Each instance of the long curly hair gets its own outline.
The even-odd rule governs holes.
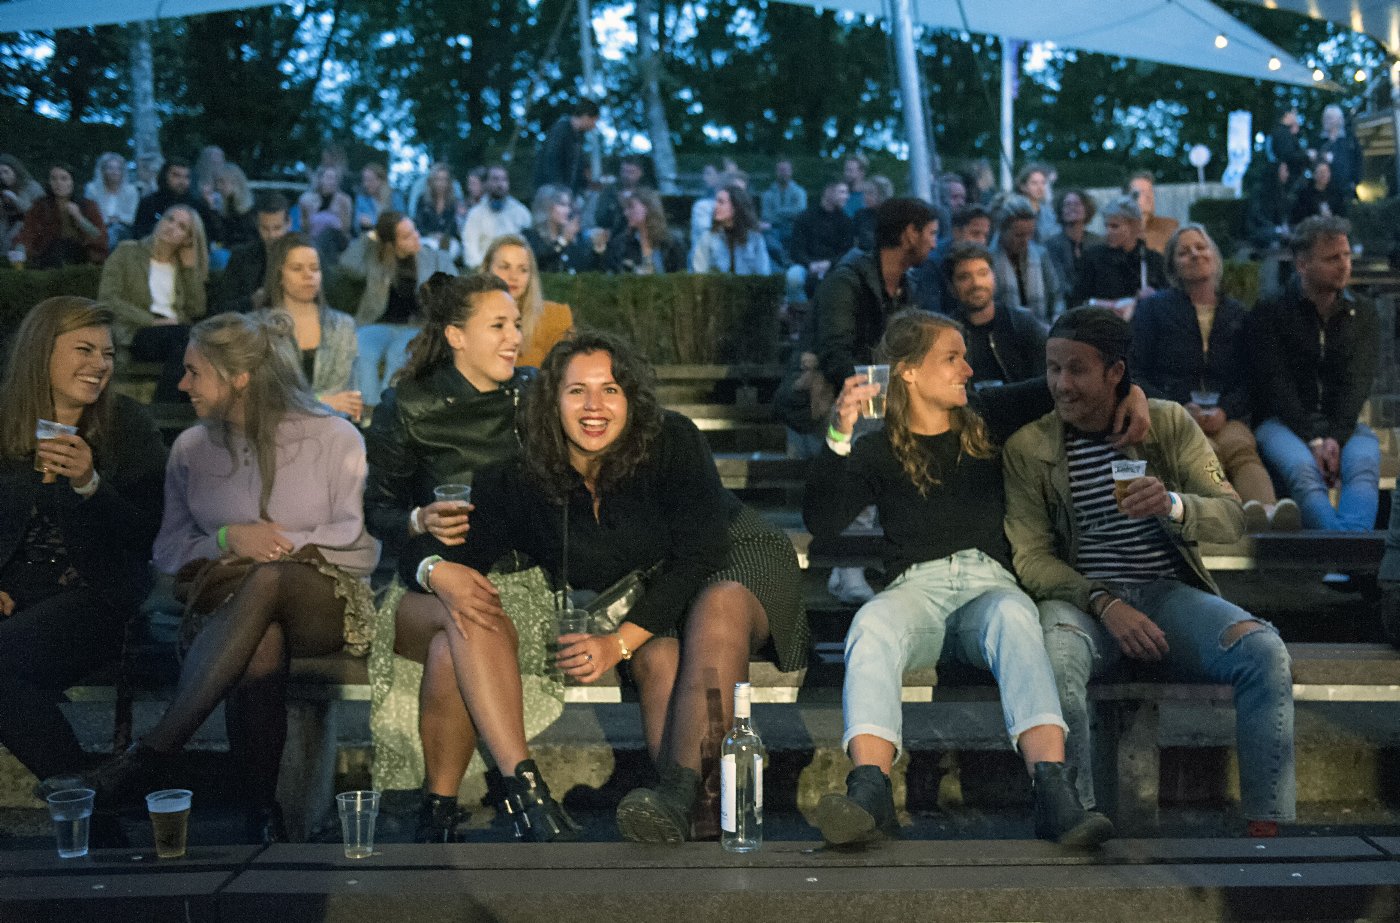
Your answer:
[[[911,428],[911,397],[901,372],[920,365],[944,331],[951,331],[963,335],[964,327],[952,318],[911,309],[892,317],[876,350],[877,357],[890,365],[890,382],[884,426],[896,459],[922,497],[941,483],[945,472],[938,470],[932,458],[920,449]],[[961,406],[950,410],[951,430],[959,436],[960,455],[981,459],[994,458],[997,449],[982,418],[968,406]]]
[[[627,421],[620,435],[602,456],[594,488],[599,495],[610,493],[634,474],[647,457],[661,429],[662,411],[655,392],[655,373],[650,363],[623,338],[613,333],[583,327],[554,346],[541,365],[540,375],[525,399],[525,437],[522,455],[527,472],[545,494],[562,502],[572,487],[574,474],[569,455],[569,443],[562,426],[558,404],[568,366],[576,356],[601,352],[611,356],[613,377],[627,398]]]
[[[41,301],[26,314],[10,340],[8,357],[0,383],[0,457],[19,458],[33,454],[36,449],[35,423],[38,418],[53,419],[55,414],[50,375],[50,365],[57,337],[72,331],[92,327],[111,328],[114,316],[111,310],[90,299],[74,296],[55,296]],[[110,382],[95,402],[84,410],[79,421],[79,433],[100,460],[104,438],[111,429],[113,390]]]

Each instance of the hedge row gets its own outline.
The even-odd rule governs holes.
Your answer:
[[[544,276],[546,298],[571,305],[576,321],[625,334],[655,363],[770,363],[778,360],[778,310],[784,294],[782,277],[741,277],[716,274],[645,276],[575,275],[551,274]],[[96,297],[101,268],[86,266],[47,271],[0,269],[0,342],[31,307],[44,298],[65,294]],[[332,304],[352,312],[359,301],[362,284],[342,274],[332,273],[325,288]],[[217,277],[210,284],[217,288]]]

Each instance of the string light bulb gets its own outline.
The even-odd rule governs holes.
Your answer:
[[[1367,79],[1367,75],[1364,69],[1358,69],[1354,75],[1354,80],[1359,83],[1364,83]]]
[[[1274,56],[1269,58],[1267,66],[1270,71],[1275,71],[1280,70],[1282,66],[1282,61],[1276,56]]]
[[[1227,47],[1229,43],[1228,37],[1225,34],[1221,33],[1215,37],[1214,42],[1216,49],[1223,49]]]
[[[1321,68],[1315,68],[1312,72],[1312,77],[1315,82],[1321,82],[1325,77],[1325,75]]]

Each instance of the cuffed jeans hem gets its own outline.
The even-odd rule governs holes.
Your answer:
[[[1068,738],[1069,729],[1061,714],[1048,712],[1030,716],[1009,729],[1008,732],[1013,748],[1019,752],[1019,739],[1022,734],[1036,727],[1049,725],[1059,727]]]
[[[888,728],[871,724],[858,724],[847,729],[843,737],[842,744],[843,751],[849,755],[850,742],[857,736],[866,735],[873,736],[889,742],[895,747],[894,761],[897,761],[902,754],[902,742],[898,734]]]

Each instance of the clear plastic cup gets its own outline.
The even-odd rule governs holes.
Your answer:
[[[336,796],[338,812],[341,819],[345,858],[356,859],[368,858],[373,854],[376,820],[379,809],[380,792],[367,790],[358,790],[340,793]]]
[[[95,792],[91,789],[82,788],[59,791],[50,794],[46,799],[50,815],[54,826],[59,858],[76,858],[88,855],[89,843],[90,818],[93,812]]]
[[[880,391],[866,401],[861,410],[861,416],[870,419],[881,419],[885,416],[886,402],[889,389],[890,373],[890,365],[859,365],[854,368],[856,373],[865,378],[868,383],[880,385]]]
[[[1115,499],[1120,507],[1131,484],[1138,479],[1146,475],[1147,464],[1146,460],[1116,459],[1111,462],[1111,468],[1114,485]]]
[[[189,815],[192,801],[192,791],[183,789],[169,789],[150,793],[146,797],[148,811],[153,827],[157,858],[182,858],[186,853]]]
[[[79,432],[77,427],[64,424],[54,421],[41,418],[36,421],[35,435],[36,441],[45,441],[54,439],[60,436],[75,435]],[[45,473],[45,483],[51,483],[58,477],[49,473],[36,454],[34,462],[34,470]]]

